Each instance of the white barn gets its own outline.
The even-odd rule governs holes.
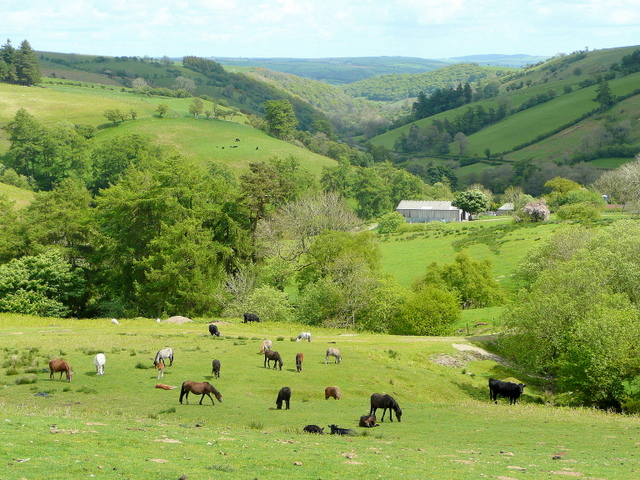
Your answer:
[[[396,211],[404,216],[408,223],[422,223],[434,221],[447,222],[461,221],[465,219],[465,213],[460,209],[453,206],[450,201],[425,201],[403,200],[397,206]]]

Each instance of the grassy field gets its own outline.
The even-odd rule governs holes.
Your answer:
[[[237,318],[218,323],[223,337],[209,337],[205,320],[179,325],[143,319],[121,319],[118,326],[106,320],[62,320],[4,315],[0,317],[0,333],[3,339],[0,399],[2,441],[0,445],[0,478],[84,478],[175,479],[184,474],[191,478],[280,478],[299,479],[386,478],[469,479],[483,477],[504,479],[579,478],[629,479],[637,476],[639,419],[590,410],[559,409],[544,404],[545,394],[537,388],[535,379],[528,379],[491,360],[456,349],[454,345],[469,345],[472,339],[460,337],[434,338],[396,337],[314,329],[312,343],[291,342],[302,327],[292,324],[241,324]],[[358,418],[369,411],[368,397],[375,392],[392,393],[403,409],[402,423],[384,421],[370,430],[357,427]],[[209,381],[224,395],[223,403],[199,405],[192,395],[190,405],[178,403],[179,391],[153,388],[158,382],[175,386],[186,380]],[[523,381],[528,385],[519,405],[509,406],[503,399],[497,406],[488,401],[487,380],[490,376]],[[270,338],[285,360],[283,371],[264,368],[258,350],[263,338]],[[64,356],[76,372],[71,383],[50,378],[45,369],[48,358]],[[155,351],[168,345],[175,349],[175,361],[160,382],[150,366]],[[301,433],[306,424],[328,425],[333,423],[356,430],[355,437],[317,436]],[[275,398],[281,386],[289,386],[293,391],[291,410],[275,410]],[[338,346],[345,356],[341,364],[323,363],[326,346]],[[106,375],[96,377],[92,359],[99,350],[107,353]],[[342,392],[341,400],[324,400],[324,387],[337,384]],[[210,367],[213,357],[222,361],[221,379],[212,379]],[[303,352],[306,357],[302,373],[294,371],[294,353]],[[23,360],[27,367],[11,368]]]
[[[154,97],[145,97],[108,86],[82,87],[71,85],[47,84],[45,88],[14,86],[0,83],[0,96],[4,97],[0,105],[0,123],[4,124],[10,122],[19,108],[24,108],[35,117],[38,122],[48,125],[54,125],[61,122],[86,123],[99,127],[95,141],[100,142],[129,133],[142,133],[156,139],[159,144],[175,146],[183,155],[199,163],[215,161],[237,170],[245,170],[250,162],[265,161],[275,156],[283,158],[293,155],[299,160],[302,167],[318,177],[323,166],[334,166],[336,161],[271,137],[264,132],[245,125],[243,116],[234,117],[235,122],[217,120],[203,116],[195,120],[187,111],[193,99]],[[109,109],[118,109],[123,112],[136,111],[138,115],[136,121],[128,120],[113,127],[102,114]],[[165,103],[171,108],[165,118],[157,118],[155,111],[159,103]],[[0,131],[0,154],[8,149],[9,144],[6,132]],[[205,101],[205,109],[211,109],[211,103]],[[240,137],[240,144],[234,141]]]

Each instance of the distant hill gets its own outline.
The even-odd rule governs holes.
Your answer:
[[[507,105],[510,113],[504,118],[467,135],[469,146],[465,158],[459,157],[457,144],[451,143],[449,154],[437,155],[424,152],[407,153],[396,151],[398,163],[404,159],[410,162],[442,164],[457,160],[462,165],[454,170],[459,178],[480,180],[482,171],[521,161],[570,167],[575,164],[585,161],[600,168],[613,168],[633,159],[634,155],[640,152],[640,124],[637,120],[640,109],[640,72],[624,75],[610,71],[611,66],[637,50],[637,45],[558,56],[544,63],[500,78],[499,95],[478,101],[402,126],[371,139],[373,145],[385,147],[393,151],[397,139],[407,134],[413,125],[423,128],[436,122],[454,122],[470,112],[497,110],[501,104]],[[595,100],[599,82],[605,79],[618,102],[603,112],[598,110],[599,105]]]
[[[502,77],[516,70],[512,68],[492,67],[483,67],[468,63],[464,64],[449,65],[431,72],[399,75],[399,74],[382,75],[346,85],[342,87],[345,92],[354,97],[362,97],[369,100],[384,101],[395,101],[418,96],[419,92],[432,93],[437,89],[450,88],[462,83],[471,82],[477,82],[482,80]]]
[[[310,59],[286,58],[239,58],[213,57],[214,60],[226,66],[257,67],[288,73],[336,85],[346,84],[385,74],[402,74],[428,72],[447,66],[448,62],[441,60],[433,60],[411,57],[382,57],[354,57]]]
[[[528,65],[534,65],[546,60],[551,57],[545,56],[535,56],[523,54],[504,55],[500,54],[486,54],[482,55],[472,55],[448,58],[444,60],[445,62],[460,63],[475,63],[479,65],[488,66],[513,67],[523,68]]]

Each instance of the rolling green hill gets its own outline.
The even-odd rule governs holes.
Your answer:
[[[491,152],[491,162],[475,166],[474,170],[491,168],[491,163],[530,159],[539,164],[547,162],[565,163],[568,159],[584,151],[585,138],[620,124],[629,129],[627,141],[629,145],[640,149],[640,125],[637,121],[637,114],[640,109],[640,97],[637,93],[640,77],[638,73],[610,78],[608,83],[613,95],[623,99],[604,112],[595,112],[599,105],[595,100],[598,79],[608,72],[611,65],[637,49],[637,47],[620,48],[589,52],[579,52],[569,56],[555,58],[543,64],[503,78],[499,96],[472,103],[414,122],[418,127],[423,128],[435,121],[453,121],[471,109],[482,107],[485,111],[496,110],[500,104],[506,104],[511,111],[504,119],[484,127],[478,132],[468,135],[469,146],[468,155],[480,161],[485,159],[487,151]],[[370,143],[393,150],[395,141],[403,134],[407,134],[412,124],[408,124],[373,138]],[[546,94],[552,99],[525,109],[526,104]],[[451,155],[439,157],[443,159],[456,159],[457,147],[451,143]],[[466,166],[456,172],[464,178]],[[425,156],[419,154],[415,155],[407,154],[408,158]],[[606,164],[617,165],[620,161]]]
[[[5,124],[11,121],[18,109],[25,108],[41,123],[53,125],[62,122],[91,124],[99,128],[94,141],[100,142],[120,134],[136,132],[146,134],[156,139],[159,144],[172,145],[187,157],[199,162],[219,162],[238,170],[246,168],[249,162],[266,160],[274,156],[283,157],[292,155],[299,159],[302,167],[317,175],[323,167],[336,164],[333,160],[272,137],[261,131],[240,123],[218,120],[201,116],[196,120],[187,112],[192,99],[137,95],[114,87],[97,87],[91,83],[84,86],[50,83],[44,83],[44,88],[34,87],[22,87],[0,84],[0,94],[4,100],[0,106],[0,123]],[[138,113],[137,119],[125,121],[115,126],[108,122],[103,114],[106,109],[118,109],[126,113],[133,109]],[[157,118],[155,111],[160,102],[167,104],[171,109],[165,118]],[[5,131],[0,131],[0,154],[8,149],[9,145]],[[237,116],[235,120],[242,121],[244,116]],[[240,138],[240,143],[235,142],[235,138]]]
[[[362,97],[370,100],[383,101],[395,101],[415,97],[421,92],[428,94],[438,89],[448,88],[463,83],[495,80],[515,70],[502,67],[483,67],[472,64],[454,64],[431,72],[399,75],[395,74],[381,75],[346,85],[342,87],[345,92],[354,97]]]

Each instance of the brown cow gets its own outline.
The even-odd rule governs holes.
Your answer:
[[[341,397],[341,393],[339,387],[335,386],[325,387],[325,399],[329,399],[327,398],[332,397],[336,400],[340,399]]]
[[[70,382],[73,374],[69,365],[66,361],[59,359],[53,359],[49,362],[50,378],[52,380],[55,372],[60,372],[60,380],[62,377],[62,372],[66,373],[66,379]]]

